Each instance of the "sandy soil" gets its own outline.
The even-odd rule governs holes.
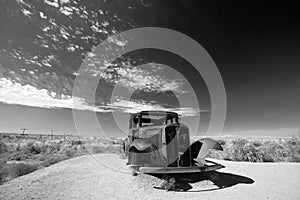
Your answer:
[[[49,167],[15,179],[0,186],[0,199],[232,199],[296,199],[300,199],[300,164],[294,163],[253,163],[221,161],[215,161],[227,167],[218,171],[219,180],[215,181],[208,180],[205,175],[197,174],[181,178],[186,179],[185,184],[192,188],[184,192],[177,192],[153,189],[153,185],[161,181],[157,178],[152,176],[141,174],[137,176],[131,176],[125,164],[126,160],[120,158],[119,155],[99,154],[79,157],[56,164]],[[111,167],[105,166],[105,163],[109,164]]]

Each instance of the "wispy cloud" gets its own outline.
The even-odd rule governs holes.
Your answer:
[[[76,97],[72,97],[68,95],[61,95],[60,98],[56,98],[56,92],[50,92],[45,89],[39,89],[30,85],[23,85],[5,78],[0,78],[0,102],[8,104],[13,104],[45,108],[66,108],[82,110],[91,110],[99,112],[109,112],[108,110],[97,108],[86,104],[83,99]]]
[[[143,59],[143,54],[139,55],[119,57],[116,61],[109,63],[110,52],[97,55],[95,44],[99,44],[107,39],[110,48],[118,47],[123,48],[129,42],[121,36],[107,36],[116,34],[119,30],[115,27],[116,23],[127,23],[128,27],[134,27],[138,25],[130,19],[124,19],[119,17],[117,12],[106,12],[100,9],[93,11],[84,6],[77,6],[69,0],[43,0],[43,6],[52,8],[51,13],[44,9],[37,9],[34,3],[23,0],[17,0],[17,4],[20,11],[20,17],[29,23],[34,22],[39,27],[39,31],[26,34],[27,41],[32,45],[26,45],[26,40],[20,43],[9,40],[10,45],[4,45],[1,56],[6,61],[0,63],[0,102],[8,104],[15,104],[45,108],[65,108],[103,112],[119,111],[129,113],[138,112],[142,110],[158,110],[175,111],[182,115],[189,116],[197,115],[201,111],[196,108],[168,108],[177,105],[177,96],[187,92],[184,78],[174,73],[169,73],[157,63],[150,63],[142,66],[135,66]],[[116,101],[110,99],[110,95],[115,86],[119,86],[136,94],[132,101],[121,100]],[[79,83],[83,86],[76,96],[72,96],[74,79],[85,76],[84,72],[78,70],[79,64],[87,63],[88,80]],[[72,25],[58,20],[62,17],[66,19],[77,16],[78,22]],[[86,34],[84,28],[78,28],[78,24],[87,24],[92,30],[92,34]],[[92,90],[94,83],[98,84],[96,95]],[[91,17],[96,18],[102,16],[103,20],[86,20]],[[90,105],[95,99],[98,106]],[[144,2],[140,2],[143,8],[148,6]],[[122,94],[118,94],[117,98],[122,100]],[[92,95],[96,96],[91,100],[87,99]],[[81,55],[85,55],[85,60],[81,60]],[[93,51],[87,53],[88,49]]]
[[[267,114],[262,116],[262,118],[265,118],[263,119],[268,118],[279,115],[281,113],[277,112],[272,112],[274,113]]]
[[[202,110],[198,108],[186,107],[182,108],[173,108],[169,110],[175,112],[184,117],[188,117],[200,115],[198,114],[202,113],[209,113],[212,111],[208,110]]]
[[[179,93],[180,93],[184,92],[181,90],[182,83],[178,80],[171,80],[165,79],[161,77],[156,73],[158,72],[155,73],[134,67],[135,68],[128,67],[124,67],[122,68],[118,68],[116,72],[120,75],[119,79],[115,80],[114,82],[119,85],[125,86],[130,89],[134,90],[155,91],[160,92],[171,91]],[[155,66],[148,66],[153,68]]]
[[[5,78],[0,78],[0,102],[8,104],[14,104],[21,105],[44,108],[67,108],[81,110],[88,110],[98,112],[109,112],[118,111],[128,113],[134,113],[139,112],[145,110],[151,110],[172,111],[177,113],[183,116],[195,116],[202,112],[210,112],[207,110],[200,110],[197,108],[191,108],[187,107],[183,108],[166,108],[158,103],[149,103],[145,101],[141,100],[117,100],[108,104],[104,106],[97,106],[89,105],[81,98],[61,94],[58,98],[55,92],[50,92],[45,89],[39,89],[30,85],[24,85]]]
[[[129,100],[131,101],[125,100],[121,100],[113,102],[105,107],[114,110],[119,110],[126,113],[136,113],[145,110],[151,110],[170,111],[175,112],[182,116],[186,117],[190,116],[194,116],[198,115],[202,112],[211,112],[208,110],[201,110],[197,108],[188,107],[180,108],[166,108],[159,104],[154,104],[148,103],[144,101],[139,101]]]
[[[142,90],[148,92],[159,92],[172,91],[179,94],[186,92],[182,88],[183,84],[181,79],[175,77],[169,78],[162,76],[162,68],[155,63],[149,63],[142,67],[133,66],[130,62],[126,61],[122,61],[118,63],[109,63],[104,60],[98,58],[96,54],[89,52],[86,59],[88,60],[86,65],[85,72],[95,77],[98,77],[114,84],[123,86],[132,91],[137,90]]]

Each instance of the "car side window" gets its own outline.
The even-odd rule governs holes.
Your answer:
[[[138,117],[135,116],[133,119],[133,121],[132,128],[136,128],[138,124],[138,120],[139,122]]]

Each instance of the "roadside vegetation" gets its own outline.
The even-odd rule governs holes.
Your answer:
[[[32,136],[12,135],[1,135],[0,142],[0,184],[16,177],[24,175],[59,162],[71,158],[82,155],[102,153],[121,153],[122,147],[122,140],[118,139],[107,139],[92,137],[81,138],[75,137],[70,137],[58,138],[49,136],[49,137]]]
[[[88,137],[82,138],[71,136],[66,137],[50,136],[42,136],[6,135],[0,134],[0,184],[15,178],[49,166],[64,160],[83,155],[103,153],[116,153],[122,155],[122,139],[106,139],[94,137]],[[207,157],[225,160],[255,162],[300,162],[300,135],[287,138],[289,137],[223,137],[218,140],[225,151],[211,151]]]
[[[290,137],[243,137],[239,138],[229,137],[225,137],[218,140],[223,147],[223,151],[211,151],[208,157],[224,160],[237,161],[260,162],[300,162],[300,135],[296,136]]]

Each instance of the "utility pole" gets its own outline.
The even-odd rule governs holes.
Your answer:
[[[54,130],[51,130],[51,139],[53,139],[53,134]]]
[[[25,135],[25,131],[29,129],[27,128],[23,128],[19,130],[23,130],[22,135]]]

